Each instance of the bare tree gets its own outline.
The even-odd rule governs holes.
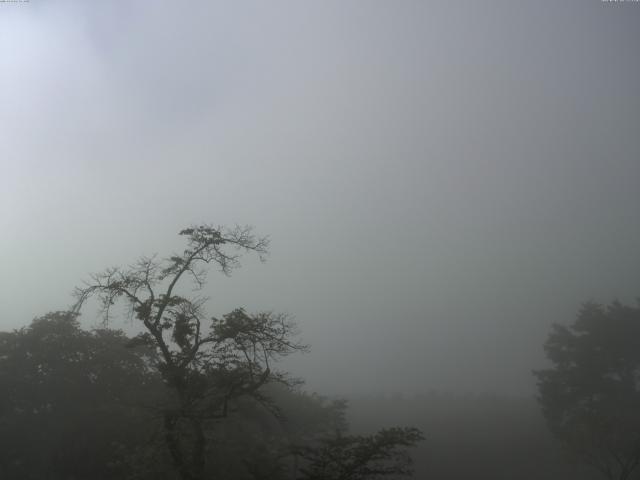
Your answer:
[[[203,225],[184,229],[179,233],[187,239],[187,247],[182,253],[163,259],[145,256],[127,268],[111,268],[91,276],[90,280],[74,292],[77,299],[74,309],[77,313],[88,298],[96,297],[102,306],[103,322],[108,323],[112,314],[112,305],[124,301],[130,315],[144,326],[144,332],[133,338],[132,343],[149,345],[157,349],[160,360],[155,366],[173,395],[173,403],[162,408],[164,437],[173,464],[183,480],[202,480],[205,476],[207,438],[206,429],[212,421],[228,416],[232,402],[240,396],[250,396],[265,401],[258,389],[269,381],[291,382],[285,375],[273,370],[271,365],[275,359],[307,348],[295,340],[297,332],[291,319],[286,315],[269,312],[250,314],[238,308],[220,318],[208,318],[204,312],[205,298],[192,294],[206,284],[207,267],[214,265],[227,276],[238,266],[242,253],[255,252],[264,262],[268,246],[267,237],[255,237],[250,227],[236,227],[232,229]],[[185,285],[193,287],[190,294],[181,294]]]

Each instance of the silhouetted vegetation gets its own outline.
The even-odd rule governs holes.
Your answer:
[[[640,308],[627,306],[614,302],[607,306],[594,303],[585,304],[574,323],[569,326],[555,325],[545,345],[547,355],[554,367],[536,372],[539,381],[540,401],[549,426],[554,435],[587,463],[600,471],[603,475],[612,480],[624,480],[630,478],[640,461]]]
[[[301,382],[274,368],[277,359],[308,348],[297,339],[297,328],[289,316],[270,312],[249,313],[239,308],[217,318],[205,314],[205,299],[196,294],[206,283],[207,265],[216,265],[226,275],[239,265],[241,251],[266,255],[268,239],[254,237],[250,228],[224,229],[201,225],[181,231],[188,243],[184,251],[168,258],[144,257],[130,267],[107,269],[76,290],[77,302],[73,311],[52,312],[34,320],[29,326],[0,335],[0,478],[67,480],[95,479],[162,480],[242,479],[301,480],[361,480],[412,475],[440,480],[469,478],[512,479],[590,479],[596,474],[574,459],[584,460],[611,479],[631,479],[640,460],[639,366],[640,308],[613,303],[608,306],[586,304],[571,327],[555,326],[545,346],[553,367],[535,372],[539,381],[541,413],[533,398],[443,394],[360,397],[347,402],[301,391]],[[111,327],[112,307],[121,300],[142,331],[133,337]],[[84,330],[78,321],[80,308],[91,296],[98,299],[103,313],[101,328]]]
[[[121,332],[110,330],[85,331],[80,328],[75,315],[67,312],[49,313],[34,321],[29,327],[0,335],[0,384],[2,388],[0,411],[0,478],[15,479],[117,479],[126,476],[124,456],[149,440],[153,423],[153,412],[145,408],[145,403],[155,403],[162,394],[163,387],[158,376],[149,367],[152,363],[153,351],[145,348],[125,349],[128,340]]]
[[[185,295],[183,283],[189,278],[196,290],[205,285],[207,264],[216,264],[225,275],[238,265],[238,249],[266,255],[267,239],[253,237],[250,228],[223,229],[200,225],[179,232],[188,239],[186,250],[163,261],[147,256],[128,268],[113,268],[92,276],[85,286],[76,290],[77,302],[73,312],[54,312],[34,321],[30,327],[2,335],[0,346],[0,380],[6,391],[1,413],[2,429],[0,461],[3,478],[102,479],[115,478],[200,480],[206,478],[237,479],[332,479],[371,478],[409,474],[411,460],[405,450],[421,440],[421,433],[413,428],[384,430],[367,437],[347,435],[343,403],[306,395],[294,389],[298,382],[272,367],[276,359],[307,347],[295,339],[295,325],[287,316],[270,312],[250,314],[239,308],[217,319],[205,315],[203,298]],[[144,331],[132,338],[108,328],[112,306],[122,299]],[[81,329],[76,319],[81,305],[94,295],[102,305],[104,328],[89,332]]]

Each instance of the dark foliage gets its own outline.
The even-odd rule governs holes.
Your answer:
[[[83,479],[176,480],[181,474],[175,468],[166,444],[163,420],[164,409],[172,403],[173,388],[168,388],[155,367],[158,361],[154,350],[145,346],[131,347],[135,343],[121,332],[103,329],[91,331],[81,330],[74,313],[56,312],[35,320],[30,327],[0,335],[0,379],[4,388],[0,418],[0,478],[17,479],[79,480]],[[314,478],[312,457],[320,458],[347,439],[352,446],[342,452],[341,463],[358,465],[361,469],[385,459],[375,452],[391,451],[395,442],[396,464],[409,460],[402,453],[403,435],[391,438],[387,431],[371,437],[333,437],[336,431],[346,432],[345,403],[298,391],[279,382],[262,386],[255,395],[236,398],[229,406],[230,414],[228,418],[203,423],[203,433],[206,437],[207,477],[223,480],[236,480]]]
[[[606,306],[593,303],[585,304],[570,327],[555,325],[545,345],[546,354],[554,367],[536,372],[543,411],[552,432],[570,449],[608,478],[622,480],[630,478],[640,461],[640,308],[626,306],[616,302]]]
[[[408,475],[412,474],[411,459],[407,452],[407,448],[413,447],[423,439],[421,432],[414,428],[393,428],[382,430],[371,436],[343,435],[339,433],[334,437],[322,439],[318,444],[299,449],[299,454],[305,461],[305,465],[301,469],[301,475],[297,478],[311,480],[357,480],[374,479],[387,476]]]
[[[119,479],[125,475],[121,452],[130,451],[146,441],[149,435],[150,414],[142,405],[157,395],[163,387],[158,376],[151,370],[153,352],[146,349],[124,349],[128,339],[120,332],[111,330],[84,331],[80,329],[74,314],[58,311],[37,319],[28,327],[14,332],[0,334],[0,383],[2,390],[0,417],[0,478],[15,479]]]

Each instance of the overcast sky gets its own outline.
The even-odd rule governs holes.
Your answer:
[[[273,241],[267,264],[250,259],[230,278],[212,274],[208,289],[211,315],[219,315],[239,306],[288,312],[295,315],[312,352],[286,364],[293,373],[306,377],[310,389],[331,393],[446,390],[464,392],[532,393],[535,385],[530,370],[544,365],[543,344],[552,322],[571,322],[582,300],[634,302],[640,293],[640,3],[609,3],[598,1],[411,1],[407,0],[301,1],[35,1],[0,4],[0,329],[18,328],[48,311],[68,308],[72,289],[92,271],[129,263],[142,254],[168,254],[182,246],[176,232],[192,223],[251,224]],[[87,312],[83,323],[93,326],[95,318]]]

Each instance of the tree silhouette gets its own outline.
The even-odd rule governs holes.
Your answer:
[[[299,449],[299,454],[306,462],[296,480],[366,480],[389,476],[408,475],[412,473],[411,465],[412,461],[407,452],[407,448],[415,446],[423,437],[420,431],[414,428],[392,428],[382,430],[371,436],[343,435],[339,433],[333,437],[322,439],[319,445]]]
[[[144,348],[124,348],[128,339],[122,332],[111,330],[86,331],[81,329],[75,315],[65,312],[53,312],[34,320],[29,326],[13,332],[0,332],[0,383],[2,390],[0,401],[0,478],[48,479],[90,478],[98,480],[113,480],[125,478],[127,470],[123,462],[122,449],[132,451],[145,442],[152,430],[152,417],[149,411],[136,404],[139,398],[150,399],[162,395],[165,390],[158,375],[146,368],[153,353]]]
[[[157,407],[161,414],[164,443],[174,468],[182,480],[200,480],[213,477],[228,478],[213,462],[224,463],[255,478],[280,478],[345,480],[410,473],[410,459],[405,450],[422,438],[417,429],[388,429],[368,437],[343,435],[345,403],[339,401],[325,404],[317,398],[289,395],[291,405],[313,416],[295,428],[291,423],[276,430],[263,432],[255,427],[264,418],[256,415],[255,406],[260,405],[275,418],[284,419],[281,410],[266,393],[268,384],[279,383],[289,389],[298,382],[271,367],[275,360],[308,347],[296,340],[297,331],[289,316],[271,312],[249,313],[239,308],[218,318],[209,318],[203,310],[207,299],[193,294],[205,286],[208,266],[216,266],[227,276],[238,266],[242,253],[255,252],[262,261],[267,253],[268,239],[254,236],[250,227],[236,227],[232,229],[202,225],[181,230],[180,235],[186,237],[187,245],[183,252],[164,259],[145,256],[127,268],[111,268],[91,276],[90,280],[75,290],[76,302],[72,314],[76,315],[89,298],[96,297],[99,301],[105,326],[109,323],[114,305],[119,301],[127,305],[130,318],[140,322],[144,330],[128,342],[128,347],[144,347],[156,353],[146,366],[159,374],[169,394],[160,396],[164,401]],[[147,469],[136,478],[154,477],[152,458],[157,458],[157,449],[152,447],[135,451],[133,462]],[[241,420],[231,424],[253,433],[231,447],[233,435],[219,422],[236,411]],[[207,448],[211,441],[219,441],[222,434],[231,450]],[[235,462],[226,462],[218,457],[234,450]],[[334,425],[338,435],[321,434],[324,426]],[[254,418],[256,425],[247,426]]]
[[[232,229],[203,225],[184,229],[179,233],[187,239],[187,246],[182,253],[161,260],[154,257],[144,257],[130,267],[108,269],[91,277],[90,281],[75,291],[77,302],[73,310],[78,311],[88,298],[97,297],[101,303],[104,323],[110,320],[112,306],[120,300],[129,306],[129,314],[143,325],[145,331],[132,340],[131,345],[147,345],[157,350],[160,360],[156,365],[166,385],[173,393],[172,402],[162,408],[165,442],[174,465],[183,480],[200,480],[205,477],[206,467],[207,428],[211,428],[214,421],[227,417],[232,410],[232,403],[239,398],[248,396],[264,403],[267,408],[271,406],[259,391],[268,382],[276,381],[288,384],[292,382],[286,375],[271,369],[274,360],[296,351],[305,350],[306,346],[295,340],[296,330],[290,318],[285,315],[268,312],[253,314],[237,309],[219,318],[208,318],[204,311],[205,298],[181,294],[185,283],[200,290],[206,282],[207,267],[215,264],[224,275],[229,275],[238,265],[242,252],[255,252],[262,261],[267,253],[268,239],[254,236],[250,227],[236,227]]]
[[[629,478],[640,462],[640,308],[626,306],[616,302],[605,307],[595,303],[584,304],[576,320],[570,327],[555,325],[545,345],[546,354],[554,367],[534,372],[538,379],[539,399],[548,424],[555,436],[585,461],[611,480],[624,480]]]

